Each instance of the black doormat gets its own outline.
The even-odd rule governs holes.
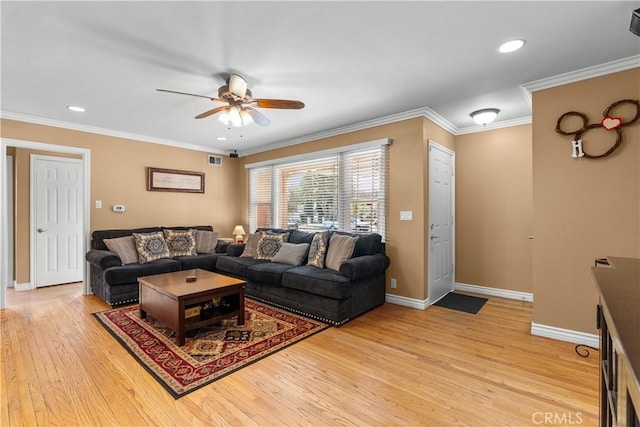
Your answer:
[[[477,314],[487,301],[489,299],[483,298],[450,292],[450,293],[435,303],[434,305],[473,314]]]

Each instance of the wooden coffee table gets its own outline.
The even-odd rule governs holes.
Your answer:
[[[215,323],[227,318],[237,316],[238,325],[244,325],[244,299],[245,281],[200,269],[192,269],[183,271],[140,277],[138,278],[139,290],[140,318],[144,319],[149,315],[162,322],[175,331],[177,344],[181,346],[185,344],[185,332]],[[185,319],[185,310],[187,306],[210,301],[214,298],[230,297],[231,306],[213,310],[212,316],[206,319],[201,319],[198,315],[194,318]],[[188,282],[186,278],[196,276],[197,280]]]

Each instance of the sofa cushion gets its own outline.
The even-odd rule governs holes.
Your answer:
[[[133,233],[133,236],[136,242],[136,248],[140,263],[144,263],[163,258],[170,258],[170,252],[168,248],[162,232],[154,232],[152,233]]]
[[[159,227],[145,227],[147,228],[129,229],[99,230],[94,231],[92,234],[92,248],[102,250],[108,250],[108,248],[104,242],[105,239],[120,238],[118,237],[132,236],[133,233],[147,233],[154,232],[163,230]]]
[[[271,261],[265,260],[256,260],[255,258],[245,257],[234,257],[225,255],[218,258],[216,264],[216,269],[221,273],[226,273],[236,277],[247,278],[247,272],[248,268],[254,265],[262,263],[268,263]]]
[[[181,262],[168,258],[164,258],[141,264],[142,263],[130,264],[109,268],[105,270],[104,275],[105,281],[110,285],[114,285],[135,283],[138,277],[172,272],[181,270]]]
[[[297,244],[289,243],[283,243],[276,255],[270,260],[274,262],[296,266],[302,265],[307,258],[308,251],[310,245],[307,243],[301,243]]]
[[[138,254],[136,248],[134,236],[124,236],[124,237],[109,239],[104,239],[104,242],[109,250],[117,255],[120,259],[122,265],[134,263],[139,263]]]
[[[247,236],[247,240],[244,244],[244,249],[240,257],[246,257],[255,258],[257,254],[257,249],[258,243],[260,239],[260,233],[252,233]]]
[[[218,232],[201,230],[196,230],[196,253],[202,254],[215,253],[217,244],[218,236]]]
[[[196,234],[197,230],[193,229],[186,230],[164,229],[163,232],[165,241],[170,253],[170,257],[189,256],[197,255],[196,248]]]
[[[333,234],[353,236],[357,236],[358,240],[356,243],[352,257],[357,257],[365,255],[373,255],[381,252],[382,238],[380,234],[375,233],[361,234],[357,234],[338,231],[334,231]]]
[[[325,267],[335,271],[339,271],[342,264],[351,257],[354,251],[354,248],[359,237],[350,237],[352,236],[333,234],[330,240],[325,261]]]
[[[256,259],[265,260],[271,260],[278,252],[283,244],[286,242],[289,235],[288,233],[283,233],[275,234],[268,232],[261,232],[257,247]]]
[[[291,265],[278,263],[269,262],[267,263],[261,263],[248,267],[246,278],[250,281],[267,284],[273,286],[281,287],[282,275],[286,271],[295,267]]]
[[[312,244],[313,238],[316,233],[314,232],[306,232],[298,230],[293,230],[290,234],[288,241],[289,243],[293,243],[297,244],[299,243],[303,243]]]
[[[308,265],[304,266],[295,267],[284,272],[282,278],[282,287],[304,291],[313,294],[336,299],[344,299],[350,297],[350,280],[329,269],[321,269]]]
[[[308,265],[320,268],[324,267],[325,258],[328,244],[328,240],[329,232],[325,230],[324,232],[316,233],[313,238],[312,242],[310,246],[308,260]]]
[[[182,270],[193,269],[202,269],[210,271],[215,271],[218,257],[226,255],[223,253],[212,253],[208,254],[201,254],[193,256],[184,256],[176,257],[173,259],[180,261],[182,265]]]

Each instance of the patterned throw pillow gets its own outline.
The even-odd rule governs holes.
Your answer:
[[[196,248],[196,230],[191,229],[187,230],[183,230],[163,229],[164,237],[171,256],[173,257],[180,256],[190,256],[197,255]]]
[[[333,234],[330,240],[325,262],[326,268],[333,270],[338,271],[343,263],[352,256],[357,241],[359,237],[354,237],[343,235]]]
[[[308,260],[308,265],[314,266],[320,268],[324,268],[325,256],[327,251],[329,231],[325,231],[320,233],[316,233],[314,237],[310,246]]]
[[[257,247],[260,237],[260,233],[248,234],[245,244],[243,252],[239,257],[248,257],[255,258],[257,254]]]
[[[218,232],[202,230],[193,230],[196,231],[196,252],[200,254],[207,253],[214,253],[217,245],[218,236]]]
[[[289,234],[287,233],[283,233],[275,234],[267,232],[261,232],[259,241],[257,247],[256,259],[267,260],[271,260],[278,252],[283,244],[287,241]]]
[[[138,263],[139,261],[138,255],[135,244],[135,240],[133,236],[126,236],[124,237],[109,239],[104,239],[104,243],[110,251],[115,253],[120,259],[123,265],[134,263]]]
[[[136,249],[138,254],[139,262],[144,263],[163,258],[170,258],[170,252],[168,248],[162,232],[158,231],[159,232],[147,233],[132,233],[136,243]]]

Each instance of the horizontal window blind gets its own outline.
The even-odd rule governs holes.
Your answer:
[[[326,158],[309,160],[275,166],[275,173],[278,187],[276,187],[274,193],[278,195],[277,204],[277,215],[275,225],[282,228],[297,228],[310,231],[328,228],[337,221],[338,209],[338,156],[333,156]]]
[[[250,229],[254,230],[259,227],[268,227],[272,226],[273,211],[272,194],[272,167],[262,167],[258,168],[250,169],[249,174],[249,221]]]
[[[330,229],[358,233],[374,232],[382,235],[384,240],[386,232],[387,144],[377,145],[328,154],[315,158],[311,155],[268,165],[262,165],[249,168],[249,224],[252,231],[259,227],[295,228],[306,231],[314,231]]]
[[[340,219],[347,225],[339,227],[342,230],[354,232],[375,232],[385,236],[385,221],[386,187],[385,171],[386,167],[386,146],[376,148],[347,152],[342,155],[341,163],[342,167],[340,192],[339,197],[341,204]]]

